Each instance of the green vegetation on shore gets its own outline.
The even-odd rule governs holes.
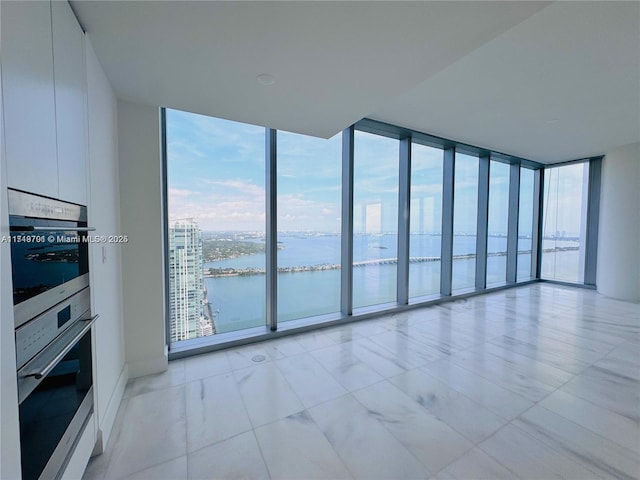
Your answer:
[[[205,238],[203,241],[203,262],[211,262],[265,253],[265,243],[261,242],[221,238]],[[278,242],[278,250],[284,249],[284,245]]]
[[[265,252],[265,247],[264,243],[237,240],[217,239],[203,239],[203,261],[208,262],[241,257],[251,255],[260,254]]]

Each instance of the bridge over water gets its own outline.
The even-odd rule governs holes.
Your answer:
[[[230,267],[220,268],[213,268],[205,268],[204,273],[204,278],[214,278],[232,276],[261,275],[266,273],[265,268],[240,268],[238,269]],[[308,266],[278,267],[278,273],[291,273],[317,271],[332,270],[337,270],[341,268],[341,264],[322,264]],[[397,264],[397,258],[383,258],[381,259],[376,259],[354,262],[352,267],[363,267],[379,265],[390,265]],[[425,256],[421,257],[409,257],[409,263],[439,262],[442,258],[433,256]],[[562,247],[548,248],[543,250],[544,253],[577,250],[580,248],[572,246],[570,247]],[[454,255],[453,260],[473,259],[477,256],[474,254],[465,254],[461,255]],[[507,256],[507,251],[488,253],[487,257]],[[518,255],[532,253],[528,250],[518,251]]]

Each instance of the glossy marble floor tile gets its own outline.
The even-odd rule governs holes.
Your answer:
[[[488,437],[508,422],[508,420],[500,417],[444,383],[421,370],[417,369],[389,379],[390,382],[435,416],[450,425],[458,432],[474,443],[478,443]]]
[[[508,350],[530,358],[535,361],[555,367],[573,374],[577,374],[581,372],[590,365],[588,362],[580,360],[573,354],[567,350],[559,352],[555,349],[548,348],[543,345],[538,345],[535,340],[527,341],[520,340],[506,335],[489,342],[495,345],[502,347]]]
[[[583,399],[558,390],[543,400],[538,405],[543,407],[623,447],[635,452],[640,452],[640,429],[635,421]]]
[[[548,386],[555,388],[562,386],[573,377],[573,374],[549,364],[517,353],[506,347],[500,346],[493,343],[487,343],[472,351],[476,352],[487,353],[497,358],[492,360],[497,363],[501,363],[506,367],[517,372],[522,375],[530,377]]]
[[[592,323],[582,322],[580,315],[573,311],[570,314],[566,313],[562,316],[553,317],[545,322],[543,326],[555,330],[568,334],[577,338],[585,338],[610,344],[612,348],[629,339],[632,334],[616,332],[605,328],[599,328]]]
[[[422,407],[411,398],[398,389],[388,381],[384,381],[377,384],[358,391],[352,395],[366,408],[370,416],[381,424],[431,472],[435,472],[472,447],[472,443],[437,416]]]
[[[209,445],[252,429],[252,425],[250,421],[234,376],[230,373],[209,377],[191,382],[186,385],[187,439],[189,453]]]
[[[538,480],[543,479],[565,479],[569,480],[601,478],[592,471],[557,451],[552,447],[540,441],[514,425],[509,424],[491,437],[478,445],[478,447],[521,478]]]
[[[514,331],[513,335],[519,334],[520,332],[560,341],[576,347],[581,350],[585,348],[605,355],[611,351],[619,342],[617,339],[612,342],[602,338],[592,338],[579,334],[583,332],[562,330],[556,325],[552,325],[548,322],[542,325],[538,324],[529,324]]]
[[[636,380],[640,381],[640,345],[633,342],[627,342],[617,347],[597,362],[594,366],[624,375]]]
[[[590,431],[567,419],[540,406],[535,406],[516,420],[514,424],[535,438],[549,446],[555,451],[562,454],[585,467],[596,475],[604,478],[609,477],[620,479],[633,480],[640,472],[640,462],[637,457],[637,453],[622,447]]]
[[[421,368],[426,373],[442,381],[455,390],[463,394],[499,416],[509,420],[514,418],[535,404],[530,400],[498,385],[490,380],[484,378],[458,365],[449,358],[445,358]]]
[[[238,386],[252,424],[254,428],[288,416],[304,409],[303,404],[273,362],[267,364],[251,367],[233,372]]]
[[[439,472],[434,478],[434,480],[468,480],[472,479],[479,480],[512,480],[518,478],[517,475],[478,448],[474,448],[468,452],[451,464]]]
[[[331,332],[331,329],[325,329],[296,335],[290,338],[294,339],[308,352],[318,349],[334,345],[340,342],[336,339],[336,334]]]
[[[270,474],[274,478],[307,479],[348,479],[353,478],[343,462],[307,411],[303,411],[256,429],[255,433],[266,464]]]
[[[211,479],[254,479],[259,480],[271,478],[268,471],[253,431],[249,431],[221,442],[209,446],[188,455],[188,479],[198,480]]]
[[[454,354],[449,357],[451,361],[500,386],[534,402],[540,400],[554,391],[557,388],[539,380],[530,374],[528,375],[521,371],[515,368],[513,364],[499,357],[495,356],[480,347],[480,349],[468,350]],[[532,363],[536,362],[532,359]]]
[[[150,479],[371,479],[552,479],[640,479],[640,304],[617,301],[588,290],[539,283],[475,297],[170,362],[167,372],[129,381],[106,452],[91,459],[84,476],[85,480]]]
[[[286,358],[277,361],[276,365],[288,383],[305,407],[310,407],[344,395],[346,391],[326,369],[311,355],[307,353]]]
[[[101,480],[105,478],[106,472],[109,466],[110,460],[113,455],[115,439],[120,439],[119,434],[123,427],[123,418],[128,409],[128,404],[129,400],[127,398],[123,398],[117,412],[108,447],[102,454],[94,456],[90,459],[84,474],[84,478],[89,479]]]
[[[181,478],[185,479],[188,477],[187,456],[185,455],[175,459],[153,466],[127,477],[127,480],[151,480],[155,479],[160,480],[173,480]]]
[[[392,435],[380,422],[374,412],[371,412],[350,395],[346,396],[309,409],[311,416],[354,477],[365,479],[425,479],[430,473],[423,464],[418,461],[403,444]]]
[[[610,370],[592,366],[563,386],[560,391],[574,395],[626,417],[640,425],[640,382],[635,379]]]
[[[385,378],[396,375],[407,371],[406,361],[402,358],[397,358],[392,351],[373,341],[369,338],[365,338],[355,340],[351,343],[354,354],[364,363],[380,375]]]
[[[184,384],[186,379],[185,372],[185,360],[179,360],[174,362],[170,362],[168,369],[164,373],[150,375],[134,379],[129,382],[123,397],[127,398],[157,390],[161,390],[170,387]]]
[[[359,389],[381,381],[383,377],[365,363],[355,354],[352,341],[347,343],[324,348],[311,352],[311,354],[346,390],[351,391]]]
[[[395,331],[393,332],[388,332],[370,337],[368,339],[384,348],[392,354],[398,364],[403,368],[409,370],[427,364],[446,355],[438,349],[429,346],[413,340],[405,333]]]
[[[230,363],[232,370],[237,370],[251,367],[257,365],[253,358],[260,357],[264,357],[263,363],[267,363],[281,358],[285,358],[285,354],[273,345],[271,345],[267,342],[260,342],[252,345],[239,347],[225,352]]]
[[[231,371],[231,364],[228,359],[227,352],[221,351],[192,357],[184,360],[185,374],[185,383],[229,372]]]
[[[567,358],[574,359],[585,364],[589,365],[598,360],[608,353],[610,349],[595,348],[585,342],[581,343],[563,341],[556,339],[537,333],[527,332],[520,329],[505,335],[506,338],[524,342],[533,346],[541,351],[550,353]]]
[[[112,443],[113,450],[104,478],[109,479],[120,479],[180,456],[187,454],[185,395],[184,387],[172,387],[164,390],[156,390],[131,397],[126,406],[121,425]]]
[[[389,330],[386,325],[377,320],[364,320],[327,330],[328,337],[337,343],[342,343],[359,338],[363,338],[382,333]]]
[[[423,322],[411,326],[407,333],[413,339],[419,342],[435,348],[445,354],[451,354],[464,349],[469,348],[479,343],[479,339],[462,327],[455,324],[455,322],[447,322],[429,323]]]

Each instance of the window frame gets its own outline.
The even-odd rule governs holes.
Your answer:
[[[566,283],[541,278],[544,171],[571,163],[589,162],[587,227],[584,284],[570,284],[595,289],[597,253],[597,236],[602,156],[549,165],[365,118],[342,131],[341,242],[340,311],[336,313],[285,321],[279,324],[277,317],[277,134],[275,129],[265,128],[267,276],[267,291],[265,300],[267,307],[267,325],[168,344],[170,332],[168,300],[169,296],[167,151],[166,110],[162,107],[161,116],[164,246],[166,335],[170,360],[206,352],[374,317],[510,288],[515,286],[543,281],[562,284]],[[395,303],[359,308],[354,314],[353,307],[354,140],[356,130],[395,139],[400,142],[399,158],[397,299]],[[507,254],[507,277],[504,284],[486,287],[486,270],[487,248],[476,241],[476,265],[475,288],[462,293],[452,294],[453,216],[456,153],[464,153],[479,157],[481,165],[486,162],[486,175],[480,165],[477,237],[486,236],[488,227],[489,170],[491,160],[510,164]],[[411,195],[411,147],[415,143],[443,150],[441,263],[440,274],[440,295],[410,298],[408,279]],[[517,281],[517,258],[520,182],[520,172],[523,167],[534,171],[534,179],[531,254],[531,278]]]

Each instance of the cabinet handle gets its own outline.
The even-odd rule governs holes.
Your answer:
[[[69,231],[88,232],[97,230],[95,227],[59,227],[37,226],[12,226],[9,231],[20,231],[24,232],[41,231],[48,231],[52,232],[61,231]]]
[[[85,324],[81,328],[65,346],[45,365],[35,370],[25,374],[24,377],[32,376],[37,379],[44,377],[49,374],[62,359],[75,345],[84,335],[88,331],[99,316],[98,314],[88,319],[78,321]]]

